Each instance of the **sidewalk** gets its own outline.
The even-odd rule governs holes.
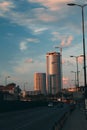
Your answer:
[[[66,121],[62,129],[63,130],[87,130],[87,122],[84,111],[82,108],[76,108],[71,114]]]

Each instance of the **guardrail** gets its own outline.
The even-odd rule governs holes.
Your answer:
[[[70,115],[71,113],[75,108],[75,104],[70,104],[69,106],[64,109],[63,110],[62,114],[61,114],[56,122],[55,122],[53,127],[52,130],[61,130],[65,122]]]

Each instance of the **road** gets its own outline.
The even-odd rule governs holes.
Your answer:
[[[27,110],[21,111],[11,112],[5,113],[1,113],[0,116],[0,130],[51,130],[52,126],[54,125],[55,121],[57,121],[59,117],[60,117],[62,112],[63,112],[65,108],[63,107],[64,108],[50,107],[42,107],[38,108],[35,108]]]

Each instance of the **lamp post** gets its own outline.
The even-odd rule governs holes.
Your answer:
[[[28,84],[28,82],[24,82],[24,92],[26,89],[25,90],[26,84]]]
[[[75,88],[76,86],[76,72],[74,71],[70,71],[75,74]]]
[[[82,14],[82,29],[83,43],[83,51],[84,65],[83,69],[84,67],[84,86],[86,89],[86,61],[85,48],[85,38],[84,25],[84,7],[87,6],[87,4],[81,5],[73,3],[69,3],[66,5],[71,6],[77,6],[81,8]]]
[[[70,3],[66,5],[71,6],[77,6],[81,8],[82,14],[82,29],[83,43],[83,55],[84,67],[83,65],[84,71],[84,83],[85,93],[84,91],[85,95],[85,103],[84,101],[85,105],[84,103],[85,106],[84,106],[87,111],[87,99],[86,90],[87,92],[86,86],[87,88],[86,83],[86,60],[85,47],[85,38],[84,25],[84,7],[87,6],[87,4],[81,5],[73,3]],[[87,113],[85,111],[86,118],[87,120]]]
[[[6,76],[5,79],[5,85],[7,85],[7,79],[11,77],[10,76]]]
[[[71,57],[75,57],[76,59],[77,71],[77,87],[79,87],[79,72],[81,71],[78,71],[78,58],[83,56],[81,55],[79,56],[69,56]]]

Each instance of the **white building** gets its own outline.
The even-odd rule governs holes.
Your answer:
[[[47,70],[46,81],[47,93],[50,94],[55,94],[61,91],[62,81],[61,68],[62,68],[61,65],[61,57],[60,53],[54,52],[49,52],[51,53],[47,53],[46,56],[46,60]]]
[[[34,90],[36,91],[40,91],[42,95],[43,94],[46,94],[46,73],[35,73],[34,76]]]

